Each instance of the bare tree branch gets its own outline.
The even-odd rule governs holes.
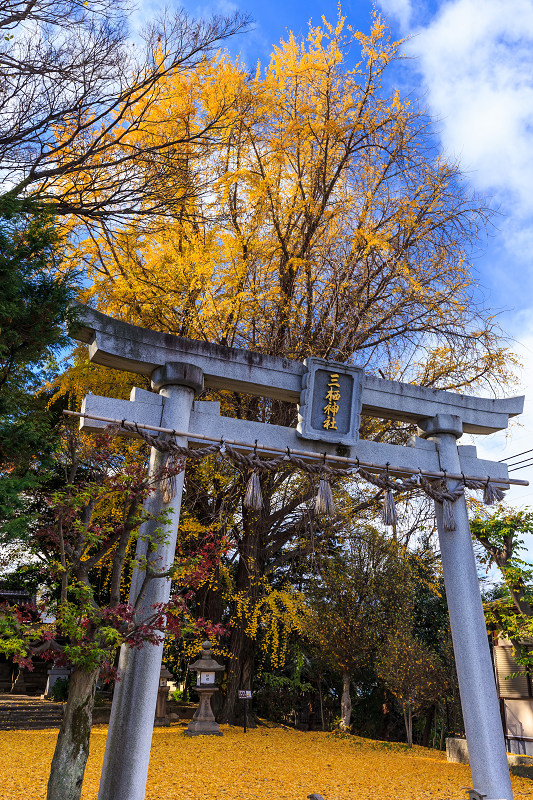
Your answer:
[[[140,46],[128,38],[124,15],[128,5],[101,0],[88,6],[77,0],[32,0],[0,4],[0,29],[7,31],[0,46],[0,183],[3,195],[35,195],[48,201],[58,214],[71,214],[82,219],[116,221],[133,215],[170,214],[199,187],[192,188],[190,168],[184,163],[182,182],[172,199],[162,197],[161,186],[169,175],[169,156],[181,148],[207,145],[211,136],[216,138],[225,109],[233,100],[224,97],[200,130],[193,131],[178,126],[175,137],[157,136],[157,123],[148,115],[152,104],[160,95],[161,82],[175,72],[194,70],[212,49],[248,26],[248,17],[237,13],[230,17],[214,16],[207,20],[193,20],[181,9],[172,16],[162,15],[143,32]]]

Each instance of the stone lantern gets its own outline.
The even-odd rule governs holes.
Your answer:
[[[161,668],[156,707],[154,727],[169,726],[170,722],[167,711],[167,703],[169,687],[168,686],[168,679],[173,677],[166,667],[162,666]]]
[[[187,734],[191,736],[204,735],[222,735],[211,708],[210,700],[212,696],[219,689],[215,684],[215,677],[217,672],[224,671],[224,667],[216,662],[212,657],[211,645],[209,641],[205,641],[202,646],[202,653],[200,658],[189,666],[189,670],[197,672],[196,690],[200,698],[199,706],[188,726]]]

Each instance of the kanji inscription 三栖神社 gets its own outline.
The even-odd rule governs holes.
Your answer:
[[[330,373],[330,379],[327,385],[327,389],[325,397],[326,405],[323,410],[324,414],[323,428],[327,430],[337,430],[337,423],[336,416],[340,407],[339,405],[341,398],[340,386],[338,373]]]
[[[387,475],[438,475],[448,491],[448,516],[453,505],[453,526],[446,522],[441,495],[434,494],[441,555],[474,789],[491,800],[512,800],[512,791],[464,494],[456,489],[463,474],[481,485],[484,481],[505,487],[510,483],[506,464],[478,459],[475,446],[457,446],[462,433],[487,434],[507,427],[509,418],[522,412],[523,398],[495,399],[472,397],[374,378],[358,367],[310,357],[303,363],[154,332],[112,319],[91,309],[81,308],[82,324],[74,335],[89,345],[90,358],[97,363],[151,377],[152,391],[133,389],[130,401],[87,395],[82,406],[82,427],[99,431],[108,421],[125,420],[156,430],[175,434],[172,439],[185,447],[198,447],[201,442],[225,440],[244,453],[259,447],[267,456],[292,451],[311,461],[319,457],[362,463],[375,472],[387,465]],[[136,650],[122,647],[99,793],[98,800],[140,800],[144,799],[163,645],[162,641]],[[193,400],[205,386],[278,399],[299,405],[296,429],[220,416],[219,403]],[[162,572],[173,562],[184,475],[179,474],[171,503],[161,490],[150,500],[152,512],[168,510],[168,534],[151,556]],[[360,415],[417,423],[419,434],[406,446],[359,440]],[[149,614],[154,604],[167,602],[170,590],[169,579],[157,579],[150,583],[138,614]],[[166,455],[154,445],[149,468],[155,472],[164,462]],[[138,541],[138,554],[144,556],[151,533],[149,522]],[[143,576],[139,571],[132,578],[130,600],[136,599]]]

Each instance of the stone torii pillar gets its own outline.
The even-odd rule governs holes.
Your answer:
[[[444,529],[442,504],[436,502],[435,506],[443,570],[455,659],[473,783],[477,792],[491,799],[512,800],[512,791],[502,725],[486,629],[466,502],[464,494],[454,504],[455,530],[451,532]],[[440,414],[418,423],[424,437],[436,442],[441,469],[452,474],[460,473],[461,469],[456,441],[464,433],[460,416]],[[451,489],[457,481],[448,481],[448,485]]]
[[[99,791],[98,800],[144,800],[164,640],[161,636],[159,645],[147,644],[139,649],[123,645],[120,652],[119,669],[120,680],[116,683]],[[203,387],[203,372],[194,365],[172,362],[153,371],[151,382],[153,388],[163,397],[161,426],[187,431],[194,397]],[[184,476],[183,471],[176,476],[176,494],[169,503],[164,503],[162,489],[157,490],[149,500],[149,511],[155,514],[169,510],[170,516],[164,541],[160,536],[155,550],[148,558],[149,565],[158,572],[165,572],[174,561]],[[155,578],[150,581],[140,604],[138,614],[141,620],[150,616],[154,605],[168,602],[171,582],[169,578]],[[137,548],[137,557],[145,557],[150,536],[156,541],[155,530],[159,525],[150,520],[144,526]],[[150,474],[157,473],[165,464],[166,455],[152,447],[150,459]],[[135,603],[143,581],[144,571],[136,570],[133,576],[129,601]],[[187,446],[186,437],[176,437],[176,443]]]

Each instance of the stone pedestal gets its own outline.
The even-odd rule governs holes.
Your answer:
[[[222,734],[213,714],[210,702],[212,696],[218,689],[213,686],[210,687],[195,687],[200,697],[200,701],[199,706],[188,726],[187,736],[210,735],[216,735],[221,736]]]

